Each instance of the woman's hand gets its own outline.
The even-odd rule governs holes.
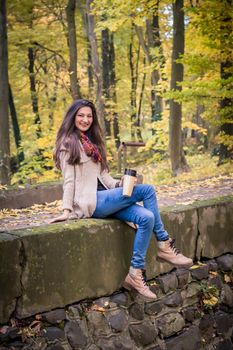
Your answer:
[[[119,187],[123,187],[124,181],[124,174],[121,178],[120,182],[119,183]],[[134,181],[136,182],[134,183],[136,186],[137,182],[137,178],[136,176]]]
[[[55,218],[51,219],[48,223],[50,224],[55,222],[59,222],[68,220],[70,215],[70,210],[66,209],[64,209],[63,214]]]

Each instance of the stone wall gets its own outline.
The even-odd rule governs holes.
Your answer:
[[[211,259],[188,270],[178,269],[158,277],[149,282],[151,289],[158,295],[158,300],[151,302],[144,302],[136,292],[119,291],[109,296],[91,300],[84,300],[78,303],[40,314],[25,320],[11,320],[11,324],[0,330],[0,336],[1,350],[9,349],[38,350],[99,350],[137,350],[141,349],[160,350],[164,349],[169,350],[229,350],[233,348],[231,339],[233,326],[233,302],[232,281],[233,255],[227,254],[215,259]]]
[[[9,323],[0,329],[0,338],[3,344],[7,344],[11,341],[19,341],[17,324],[27,324],[27,318],[39,313],[43,315],[44,324],[37,320],[43,329],[49,326],[46,332],[38,333],[38,337],[26,337],[25,349],[33,349],[32,343],[39,349],[61,350],[80,349],[164,349],[186,350],[195,349],[230,349],[232,345],[230,342],[232,301],[231,276],[222,272],[232,270],[233,234],[233,198],[231,196],[198,203],[194,206],[179,206],[163,209],[162,216],[165,226],[172,237],[176,238],[176,244],[184,253],[197,261],[211,259],[208,264],[186,271],[181,270],[173,271],[170,265],[156,263],[156,243],[153,237],[147,256],[147,277],[151,280],[156,277],[156,284],[152,285],[158,295],[158,301],[151,303],[143,303],[138,296],[119,291],[129,267],[135,231],[128,225],[117,220],[72,220],[64,223],[4,232],[0,233],[0,323]],[[208,293],[212,283],[219,301],[211,314],[204,314],[201,305],[201,293]],[[56,343],[57,336],[60,340],[58,345],[50,345],[50,341]],[[189,336],[193,339],[188,348]],[[52,317],[53,321],[49,321],[46,317]],[[105,299],[106,294],[112,296]],[[207,346],[210,341],[212,348]]]

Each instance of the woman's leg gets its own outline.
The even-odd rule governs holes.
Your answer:
[[[154,216],[154,224],[153,231],[155,234],[158,241],[163,241],[168,239],[169,237],[168,233],[165,231],[160,215],[156,195],[153,186],[145,184],[135,185],[131,197],[127,197],[122,195],[122,188],[117,188],[109,190],[97,192],[97,205],[93,217],[106,217],[115,213],[129,206],[138,202],[143,202],[145,208],[152,212]]]
[[[143,207],[134,203],[133,205],[119,211],[112,216],[122,221],[127,221],[132,222],[138,226],[137,231],[136,229],[133,249],[133,253],[131,261],[131,266],[137,269],[145,269],[145,258],[148,248],[152,234],[152,232],[154,225],[154,216],[150,211]]]

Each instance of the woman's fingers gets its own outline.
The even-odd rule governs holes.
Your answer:
[[[49,221],[48,223],[50,224],[56,222],[64,221],[68,219],[68,216],[62,215],[60,216],[59,216],[50,220]]]

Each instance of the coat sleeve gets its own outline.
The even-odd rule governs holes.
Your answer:
[[[116,186],[119,182],[120,181],[115,179],[107,172],[109,171],[105,170],[101,172],[101,176],[100,180],[102,180],[103,184],[107,186],[107,187],[111,189],[116,187]]]
[[[60,153],[60,164],[63,177],[63,202],[62,209],[68,209],[72,211],[73,211],[73,205],[75,186],[75,166],[73,165],[68,164],[69,152],[67,151],[63,151],[63,149]]]

